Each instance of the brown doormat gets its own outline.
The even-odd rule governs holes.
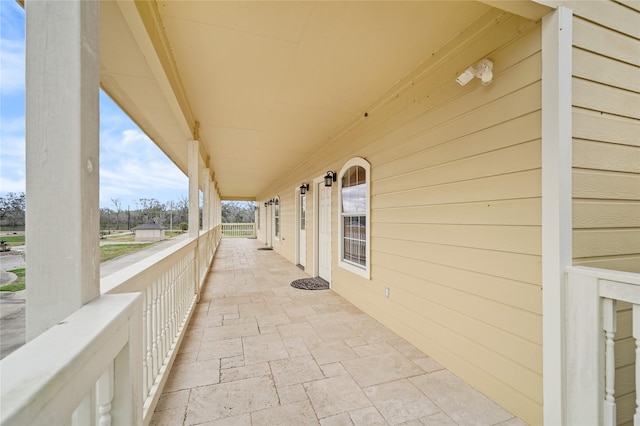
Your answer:
[[[321,278],[317,277],[315,278],[308,278],[295,280],[291,284],[292,287],[305,290],[329,290],[329,283]]]

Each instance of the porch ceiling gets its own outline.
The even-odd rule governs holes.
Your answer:
[[[221,195],[226,198],[240,197],[250,199],[261,193],[269,183],[285,177],[287,173],[321,146],[360,119],[370,106],[400,80],[491,8],[479,2],[435,1],[410,2],[284,2],[159,1],[142,3],[120,2],[103,2],[101,36],[102,85],[106,91],[183,171],[187,171],[187,140],[193,138],[197,121],[202,154],[215,176]]]

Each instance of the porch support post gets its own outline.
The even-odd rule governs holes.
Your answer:
[[[572,10],[560,7],[543,18],[542,25],[542,276],[543,298],[543,395],[544,423],[551,425],[568,424],[566,405],[567,397],[566,373],[567,369],[566,344],[566,267],[572,265],[572,94],[571,90],[572,76]]]
[[[221,223],[221,198],[219,193],[217,189],[216,188],[215,204],[215,208],[214,225],[217,226]]]
[[[99,46],[100,2],[75,0],[62,2],[26,1],[26,188],[27,198],[26,221],[26,239],[29,243],[28,263],[29,277],[26,310],[26,340],[31,340],[87,303],[100,295],[99,269],[100,265],[99,244],[99,83],[100,79]]]
[[[202,229],[206,232],[209,228],[210,215],[211,212],[210,207],[210,194],[209,190],[210,182],[210,174],[208,168],[202,168],[203,184],[203,206],[202,225]]]
[[[190,238],[197,238],[199,235],[199,175],[200,171],[199,164],[199,141],[195,140],[189,140],[188,145],[188,168],[189,190],[188,233]]]
[[[209,188],[210,198],[209,196],[210,204],[210,214],[209,229],[213,229],[215,226],[215,212],[216,200],[215,183],[212,179],[210,182]]]

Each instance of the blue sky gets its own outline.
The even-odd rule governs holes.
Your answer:
[[[125,114],[101,90],[100,101],[100,206],[113,208],[112,198],[120,198],[123,207],[129,206],[134,209],[139,198],[155,198],[164,203],[188,195],[188,179]],[[25,31],[23,9],[13,0],[0,0],[0,196],[10,192],[25,192],[24,47]]]

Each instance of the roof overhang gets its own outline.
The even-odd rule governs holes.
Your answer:
[[[536,19],[544,6],[531,2],[424,1],[356,2],[132,1],[102,1],[101,30],[101,83],[104,89],[183,172],[187,171],[187,140],[199,139],[202,164],[214,174],[222,199],[253,199],[271,183],[280,179],[314,153],[363,119],[364,114],[425,62],[476,22],[498,12],[493,6],[517,3],[517,11]]]

